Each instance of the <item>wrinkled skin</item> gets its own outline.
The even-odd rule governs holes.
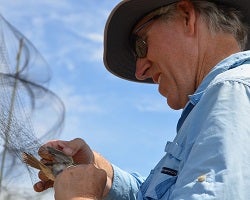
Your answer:
[[[77,199],[102,199],[104,189],[106,185],[107,176],[105,171],[101,169],[97,169],[93,164],[88,164],[90,165],[80,165],[74,166],[67,168],[61,173],[57,176],[55,181],[54,184],[55,196],[54,194],[55,200],[63,200],[68,199],[66,200]]]
[[[79,187],[85,195],[87,191],[89,191],[91,198],[96,190],[98,197],[101,193],[104,197],[108,192],[112,184],[113,170],[111,164],[107,161],[100,155],[90,149],[90,148],[84,140],[77,138],[70,141],[64,141],[58,140],[50,141],[42,146],[38,152],[42,159],[40,160],[44,163],[51,162],[51,158],[48,153],[46,149],[47,146],[57,149],[63,152],[67,155],[72,157],[77,167],[67,168],[60,174],[56,178],[55,183],[47,178],[41,170],[38,175],[41,180],[34,185],[34,190],[37,192],[41,192],[45,190],[54,186],[56,194],[59,200],[59,193],[60,189],[59,183],[65,184],[69,181],[76,183],[77,181]],[[89,188],[85,193],[82,187],[86,188],[93,187],[91,191]],[[84,180],[77,180],[80,176]],[[100,175],[100,177],[95,175],[95,172]],[[68,186],[67,190],[70,190],[70,186]],[[104,182],[104,191],[102,191],[103,187]],[[79,177],[75,175],[79,173]],[[85,180],[91,180],[93,181],[84,181]],[[89,183],[91,185],[85,185]],[[85,168],[87,169],[85,173]],[[77,191],[74,192],[78,193]]]

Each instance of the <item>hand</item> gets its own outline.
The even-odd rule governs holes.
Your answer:
[[[84,140],[78,138],[70,141],[62,141],[58,140],[50,141],[44,145],[39,149],[39,155],[44,159],[40,160],[45,163],[50,161],[51,159],[50,154],[48,154],[47,148],[43,148],[49,146],[56,149],[60,150],[66,154],[67,155],[72,157],[74,162],[74,164],[78,165],[81,164],[93,164],[99,169],[104,169],[107,175],[107,181],[103,196],[106,196],[112,186],[113,174],[113,169],[111,164],[104,158],[99,154],[91,150],[90,148]],[[39,174],[40,181],[34,185],[34,190],[37,192],[41,192],[51,187],[53,187],[54,182],[50,180],[44,175],[42,171],[40,171]]]
[[[60,150],[70,157],[71,155],[73,159],[75,164],[93,164],[94,162],[94,154],[90,147],[86,144],[84,140],[78,138],[70,141],[62,141],[58,140],[50,141],[44,145],[40,148],[38,153],[42,158],[42,162],[47,163],[45,162],[50,162],[51,159],[50,154],[48,154],[47,148],[43,148],[46,147],[52,147],[56,149]],[[50,180],[44,175],[42,171],[39,172],[39,178],[42,180],[34,185],[34,190],[38,192],[41,192],[51,187],[53,187],[54,182]]]
[[[92,199],[97,200],[102,199],[103,194],[106,184],[107,179],[107,175],[105,171],[101,169],[97,169],[92,163],[88,165],[80,165],[74,166],[64,169],[62,173],[57,176],[54,183],[55,196],[55,200],[68,200],[79,199],[83,200],[88,199]]]

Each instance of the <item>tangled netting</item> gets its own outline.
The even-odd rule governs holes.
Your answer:
[[[22,163],[21,154],[23,151],[36,155],[37,151],[41,144],[47,140],[52,139],[55,135],[60,133],[64,118],[64,106],[59,97],[49,89],[47,84],[50,79],[50,73],[48,65],[44,59],[30,41],[26,38],[14,27],[0,15],[0,160],[0,189],[6,184],[13,184],[13,180],[17,180],[25,171],[33,171]]]

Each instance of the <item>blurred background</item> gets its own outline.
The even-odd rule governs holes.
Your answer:
[[[176,133],[176,124],[181,111],[173,111],[167,106],[166,99],[159,94],[157,85],[135,83],[120,79],[109,73],[105,68],[102,61],[103,47],[103,32],[107,18],[113,7],[121,1],[115,0],[37,0],[13,0],[9,1],[0,0],[0,12],[3,17],[29,39],[43,56],[49,65],[52,78],[48,87],[58,95],[64,103],[66,109],[64,127],[60,135],[53,139],[71,140],[77,137],[83,138],[93,149],[99,152],[112,163],[129,172],[138,172],[145,177],[164,154],[164,149],[166,142],[173,139]],[[53,199],[53,194],[49,193],[44,199]],[[28,187],[32,191],[32,186],[27,177]],[[49,119],[50,115],[48,114],[45,118]]]

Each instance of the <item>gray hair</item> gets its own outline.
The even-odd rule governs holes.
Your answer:
[[[247,42],[247,35],[248,27],[241,21],[242,17],[241,13],[237,10],[238,9],[228,7],[224,5],[218,5],[212,2],[206,1],[192,1],[195,10],[200,14],[201,18],[205,21],[208,26],[208,28],[212,33],[216,33],[221,32],[232,34],[238,43],[239,47],[243,50],[245,49]],[[176,6],[177,2],[168,6],[161,8],[163,13],[167,13],[162,16],[163,19],[170,19],[174,17],[176,12]]]

